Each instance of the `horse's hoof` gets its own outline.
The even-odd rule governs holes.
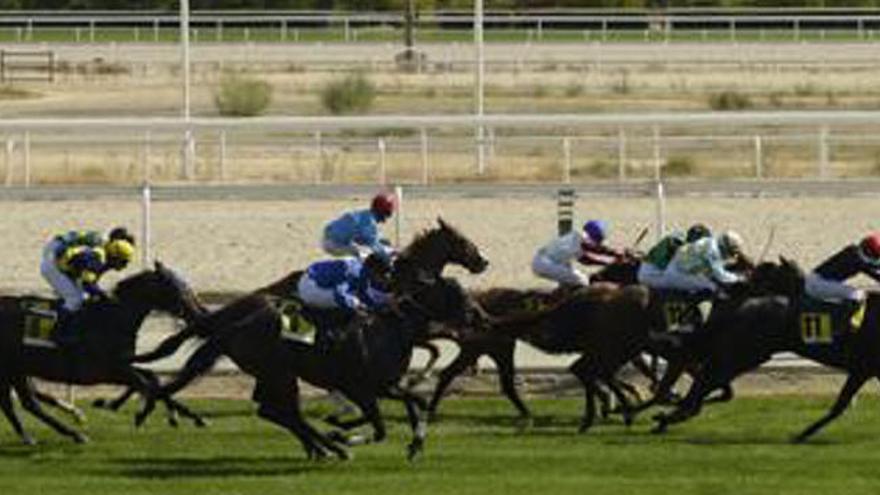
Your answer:
[[[205,428],[209,426],[209,423],[204,419],[200,417],[197,417],[193,419],[193,424],[198,428]]]
[[[349,439],[343,432],[336,430],[332,430],[334,431],[330,431],[325,435],[328,439],[336,443],[343,445],[349,445]]]
[[[791,443],[796,444],[801,444],[805,443],[808,438],[808,437],[803,434],[799,434],[791,438]]]
[[[634,417],[631,413],[627,413],[623,415],[624,426],[629,427],[634,423]]]
[[[22,444],[28,446],[34,446],[38,444],[37,440],[33,437],[28,434],[24,434],[21,438]]]
[[[337,415],[333,414],[332,414],[330,415],[329,415],[324,418],[324,422],[332,426],[339,428],[341,428],[342,421],[341,420]]]
[[[523,433],[529,430],[533,427],[534,422],[532,416],[520,416],[517,420],[517,430],[519,433]]]
[[[668,428],[668,424],[665,417],[661,417],[658,421],[658,423],[651,431],[651,433],[656,434],[663,434],[667,432]]]
[[[95,399],[92,403],[92,407],[95,408],[102,409],[106,409],[108,408],[106,399],[102,399],[98,398],[100,399]]]
[[[85,444],[90,442],[90,441],[89,437],[82,433],[78,432],[74,433],[73,438],[74,442],[78,444]]]
[[[76,410],[72,412],[74,419],[77,423],[78,424],[83,425],[87,423],[87,417],[83,412],[79,410]]]
[[[138,428],[142,427],[146,420],[146,415],[142,414],[137,414],[135,417],[135,427]]]
[[[340,449],[336,454],[338,459],[342,461],[347,461],[351,460],[355,457],[352,453],[345,449]]]
[[[578,432],[579,434],[583,434],[587,432],[592,426],[592,422],[590,421],[582,421],[579,427]]]
[[[407,446],[407,460],[411,462],[414,461],[423,450],[424,446],[424,441],[421,439],[415,439]]]

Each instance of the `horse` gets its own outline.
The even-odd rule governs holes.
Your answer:
[[[195,321],[202,313],[190,290],[178,276],[157,262],[153,270],[147,270],[122,280],[116,285],[111,298],[86,305],[76,319],[76,334],[83,336],[78,342],[60,347],[52,342],[24,337],[25,320],[32,312],[22,305],[23,297],[0,297],[0,408],[24,443],[33,444],[34,440],[24,429],[14,410],[10,392],[14,389],[25,409],[58,432],[78,442],[87,442],[87,436],[68,427],[43,411],[36,398],[29,376],[57,382],[87,385],[107,383],[129,385],[146,397],[143,408],[136,417],[136,424],[140,425],[155,405],[158,380],[153,372],[132,366],[128,361],[134,354],[137,332],[150,311],[160,310],[189,321]],[[182,405],[169,399],[164,399],[165,406],[195,420],[201,419]]]
[[[836,311],[833,306],[826,305],[824,309],[814,310],[804,294],[803,273],[795,262],[781,257],[779,264],[767,262],[757,265],[752,278],[753,285],[764,292],[766,296],[748,299],[742,306],[715,323],[726,330],[715,333],[708,354],[685,398],[673,412],[656,416],[656,432],[665,432],[669,425],[689,419],[700,412],[702,400],[713,387],[726,383],[770,360],[774,353],[787,351],[827,366],[846,371],[847,378],[829,412],[792,438],[795,443],[804,442],[845,411],[856,394],[869,379],[880,377],[880,294],[869,293],[863,308],[855,313],[862,321],[851,323],[849,311],[842,311],[845,317],[838,332],[822,323],[822,311]],[[813,339],[817,334],[829,339]],[[832,324],[830,313],[826,323]]]
[[[629,422],[629,402],[620,383],[614,376],[620,367],[651,345],[651,330],[656,325],[650,312],[647,289],[640,286],[618,287],[605,284],[549,293],[508,289],[494,289],[474,294],[474,299],[489,314],[486,329],[462,333],[459,342],[462,352],[441,373],[428,408],[434,413],[445,390],[454,378],[483,355],[488,355],[497,363],[501,389],[518,410],[521,418],[528,421],[530,413],[517,394],[514,383],[513,351],[517,340],[523,340],[547,353],[577,353],[581,356],[568,368],[584,385],[586,403],[580,429],[582,433],[592,426],[596,412],[595,400],[602,395],[601,385],[606,385],[622,404],[625,421]]]
[[[394,258],[392,268],[392,286],[397,290],[404,290],[425,280],[433,280],[440,276],[447,265],[452,264],[462,266],[474,275],[486,270],[489,263],[474,243],[453,226],[438,216],[436,227],[422,231]],[[281,307],[296,296],[297,286],[304,271],[296,270],[278,280],[256,290],[252,294],[267,296]],[[185,341],[194,336],[191,329],[186,329],[162,342],[154,351],[139,356],[137,362],[144,363],[164,358],[173,354]],[[207,371],[220,356],[219,350],[211,346],[202,346],[189,358],[191,363],[183,369],[193,373],[192,378]],[[425,367],[414,380],[410,380],[410,387],[427,376],[440,356],[440,351],[429,339],[444,337],[453,337],[456,332],[434,331],[423,340],[417,342],[416,347],[429,351],[429,359]],[[99,403],[111,409],[118,409],[134,392],[130,389],[112,401]],[[242,316],[255,308],[245,303],[229,307],[241,312]],[[177,386],[185,384],[182,379]],[[301,309],[294,306],[296,312]]]
[[[408,368],[414,345],[426,337],[429,324],[434,321],[455,325],[476,325],[481,314],[458,283],[451,279],[438,278],[433,281],[422,281],[397,297],[392,310],[372,315],[362,326],[354,325],[328,350],[321,350],[308,343],[282,335],[282,318],[273,301],[263,294],[253,294],[235,301],[195,324],[192,330],[206,339],[196,354],[211,360],[214,355],[225,354],[243,371],[257,378],[252,400],[259,404],[259,416],[290,431],[299,439],[309,458],[324,457],[333,454],[344,460],[349,455],[339,441],[345,438],[341,433],[332,438],[320,433],[307,423],[300,412],[297,379],[301,378],[319,387],[340,391],[360,409],[363,416],[355,420],[335,422],[337,427],[346,430],[368,423],[373,427],[373,441],[382,441],[387,434],[377,400],[380,396],[400,400],[405,404],[413,435],[408,447],[408,457],[412,458],[423,449],[426,432],[423,400],[411,392],[400,387],[399,381]],[[162,396],[173,394],[211,366],[203,362],[190,360],[178,376],[161,389]]]

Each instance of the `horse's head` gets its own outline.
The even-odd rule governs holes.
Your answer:
[[[454,278],[441,277],[429,282],[422,282],[415,289],[404,294],[400,298],[401,306],[409,305],[413,310],[430,320],[460,327],[469,327],[481,325],[484,321],[485,314],[464,288]]]
[[[120,281],[113,292],[120,301],[138,304],[153,310],[163,311],[191,322],[207,312],[206,308],[201,304],[191,287],[179,276],[160,262],[155,262],[153,270],[146,270]]]
[[[751,273],[750,282],[752,289],[760,293],[786,296],[792,298],[798,298],[803,294],[804,280],[804,273],[795,261],[780,256],[780,260],[778,264],[770,262],[763,262],[757,265]]]
[[[620,285],[632,285],[638,283],[638,279],[637,275],[640,264],[639,260],[633,257],[627,257],[619,261],[607,265],[597,272],[590,276],[590,283],[603,282],[608,282]]]
[[[487,259],[481,255],[479,248],[473,242],[447,223],[440,217],[438,217],[439,230],[438,239],[443,240],[441,245],[445,247],[448,259],[450,262],[461,265],[474,274],[482,273],[488,267],[489,263]]]

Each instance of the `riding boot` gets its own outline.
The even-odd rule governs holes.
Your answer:
[[[52,335],[52,339],[58,346],[66,348],[72,347],[77,341],[76,321],[78,320],[78,312],[73,312],[63,307],[58,309],[55,330]]]

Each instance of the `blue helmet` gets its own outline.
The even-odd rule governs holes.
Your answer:
[[[600,245],[605,239],[607,237],[608,225],[605,221],[599,220],[589,220],[584,225],[583,230],[592,241]]]

